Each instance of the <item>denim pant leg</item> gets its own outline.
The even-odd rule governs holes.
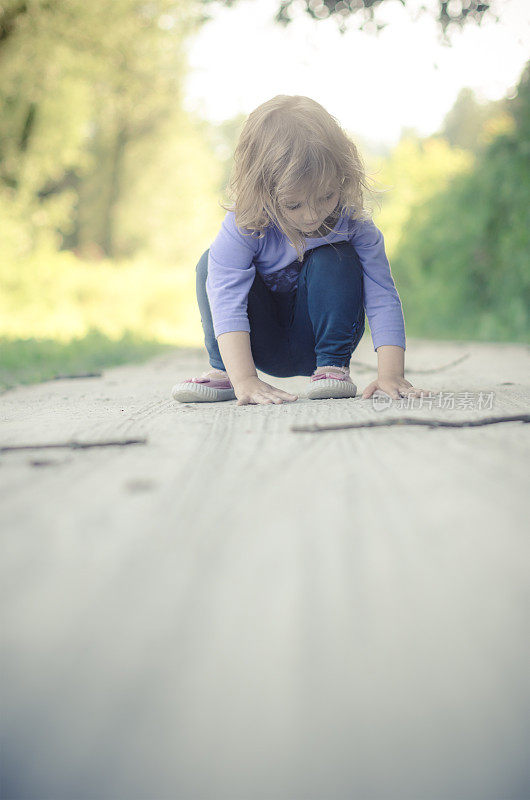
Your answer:
[[[252,355],[256,368],[265,373],[277,377],[290,377],[293,373],[290,368],[288,333],[283,316],[283,305],[275,299],[275,294],[268,289],[257,271],[248,296],[248,314],[250,329],[250,342]],[[204,335],[204,343],[208,352],[210,365],[214,368],[224,370],[225,368],[214,332],[213,322],[206,287],[209,248],[201,257],[196,268],[196,292]]]
[[[257,271],[256,276],[248,296],[248,315],[250,327],[250,340],[253,359],[257,369],[273,377],[289,377],[293,375],[289,344],[289,322],[293,301],[289,299],[290,295],[270,290]]]
[[[294,374],[311,375],[316,367],[325,365],[348,366],[353,352],[362,338],[365,328],[363,277],[362,265],[355,249],[348,241],[319,246],[307,252],[299,277],[292,323],[290,329],[290,342]]]
[[[196,293],[204,335],[204,342],[209,358],[209,362],[212,368],[223,370],[225,369],[220,353],[214,331],[213,323],[209,301],[206,289],[206,282],[208,271],[208,249],[202,255],[196,267]]]

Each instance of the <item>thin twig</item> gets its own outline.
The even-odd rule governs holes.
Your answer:
[[[458,428],[475,427],[503,422],[511,422],[520,421],[526,423],[530,423],[530,414],[518,414],[520,415],[493,417],[486,418],[479,420],[475,420],[459,422],[425,419],[416,419],[408,417],[393,418],[385,421],[381,420],[356,423],[340,423],[325,425],[321,425],[317,423],[305,425],[291,425],[290,431],[318,432],[328,430],[337,430],[354,428],[377,427],[381,427],[403,425],[417,425],[426,426],[431,428],[446,427],[454,427]]]
[[[85,449],[95,447],[99,447],[120,446],[136,444],[144,444],[148,441],[145,437],[141,439],[134,439],[98,442],[81,442],[73,441],[62,443],[36,444],[17,445],[5,446],[0,446],[0,452],[14,451],[18,450],[39,449],[65,448],[76,449]]]
[[[447,369],[460,363],[471,356],[468,353],[453,361],[441,366],[427,369],[414,369],[413,367],[407,366],[406,371],[409,373],[419,374],[436,373]],[[373,371],[377,369],[377,365],[372,365],[353,360],[349,363],[351,368],[355,369],[360,367],[362,371]]]
[[[57,374],[47,380],[51,380],[74,379],[80,378],[95,377],[101,377],[103,373],[99,372],[84,372],[86,373],[66,374]]]

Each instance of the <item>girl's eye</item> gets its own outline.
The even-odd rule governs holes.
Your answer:
[[[336,192],[331,192],[331,193],[323,199],[326,201],[327,201],[331,199],[335,193]],[[295,205],[297,206],[287,206],[286,208],[289,210],[297,210],[295,209],[299,208],[300,204]]]

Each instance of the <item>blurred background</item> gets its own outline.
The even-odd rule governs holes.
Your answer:
[[[404,311],[408,337],[528,342],[530,223],[530,20],[527,0],[499,0],[491,4],[467,0],[230,0],[1,0],[0,13],[0,388],[47,379],[58,373],[82,371],[142,359],[172,346],[203,347],[203,335],[195,293],[195,265],[220,230],[234,147],[246,116],[259,104],[279,93],[311,96],[333,114],[358,145],[381,196],[373,221],[380,227]]]

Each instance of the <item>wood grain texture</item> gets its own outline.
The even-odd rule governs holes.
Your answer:
[[[449,420],[529,412],[529,348],[525,346],[408,340],[405,375],[414,385],[435,391],[495,392],[493,408],[483,410],[374,408],[372,400],[306,400],[307,378],[261,378],[301,396],[295,404],[235,406],[235,402],[179,405],[169,397],[172,384],[209,367],[203,351],[187,349],[139,365],[108,369],[101,378],[56,381],[10,390],[0,397],[2,445],[147,437],[145,446],[0,453],[2,557],[2,797],[47,800],[478,800],[524,800],[530,796],[527,760],[530,695],[527,674],[529,660],[528,425],[511,423],[464,429],[370,428],[310,433],[290,432],[291,424],[334,423],[412,414]],[[352,359],[351,374],[360,394],[375,375],[355,368],[355,360],[377,364],[367,336]],[[412,372],[453,361],[465,353],[470,357],[437,375]]]

